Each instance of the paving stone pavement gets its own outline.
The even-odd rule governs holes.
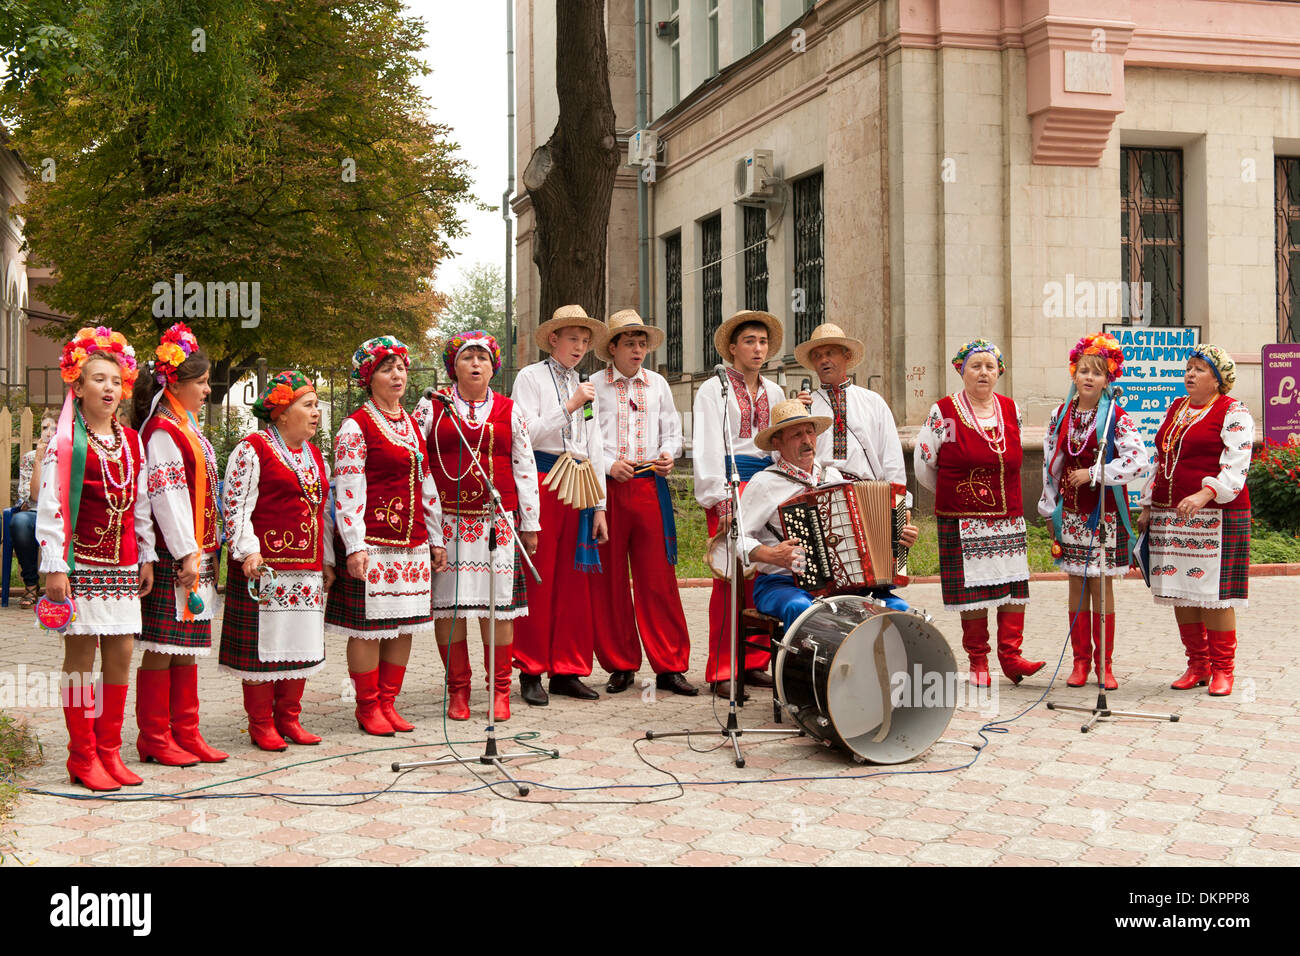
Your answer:
[[[1036,707],[996,734],[972,768],[936,773],[969,761],[991,708],[958,707],[944,740],[895,774],[856,763],[807,739],[745,740],[746,768],[735,768],[719,736],[642,741],[640,759],[633,745],[645,732],[712,726],[712,697],[684,698],[654,691],[648,666],[639,675],[645,687],[591,704],[557,697],[548,708],[528,708],[514,693],[514,717],[500,733],[536,732],[532,744],[561,754],[514,765],[517,774],[537,784],[527,799],[502,800],[464,768],[427,769],[396,776],[389,763],[446,755],[441,703],[442,668],[430,640],[417,644],[400,708],[418,730],[391,740],[365,737],[353,722],[341,639],[330,639],[328,668],[307,685],[304,722],[326,742],[273,755],[255,750],[246,738],[239,683],[218,672],[214,656],[199,665],[204,732],[211,744],[232,753],[229,762],[186,769],[142,768],[146,791],[167,794],[276,793],[252,798],[107,801],[24,795],[0,838],[3,865],[607,865],[1185,865],[1300,865],[1300,715],[1295,684],[1284,681],[1299,665],[1294,577],[1259,577],[1251,581],[1251,607],[1243,613],[1236,693],[1225,700],[1167,688],[1184,664],[1171,611],[1154,607],[1140,582],[1124,581],[1116,589],[1120,625],[1115,668],[1122,687],[1108,697],[1113,708],[1179,712],[1180,722],[1113,721],[1090,735],[1079,733],[1080,717]],[[27,717],[45,747],[46,763],[26,776],[31,787],[72,793],[64,774],[66,738],[60,711],[44,702],[45,676],[59,669],[60,641],[32,628],[29,611],[0,610],[0,706]],[[1065,639],[1065,582],[1034,582],[1026,629],[1029,657],[1051,657],[1047,668],[1020,686],[998,683],[996,717],[1010,718],[1040,697]],[[693,638],[692,678],[703,676],[708,590],[682,589]],[[935,623],[962,661],[957,616],[942,611],[937,584],[917,584],[905,593],[915,606],[933,609]],[[1069,651],[1051,699],[1091,705],[1096,690],[1064,688]],[[762,692],[741,713],[744,726],[770,726],[770,703]],[[689,785],[599,790],[548,789],[672,783],[667,770]],[[453,741],[480,737],[481,723],[451,725]],[[476,653],[474,708],[486,701]],[[478,755],[481,744],[464,743],[461,754]]]

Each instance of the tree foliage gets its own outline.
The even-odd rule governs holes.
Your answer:
[[[101,320],[146,343],[176,318],[155,315],[155,282],[187,281],[260,283],[260,325],[246,328],[239,317],[185,316],[222,373],[247,367],[260,355],[275,365],[334,366],[345,363],[362,337],[388,331],[407,341],[422,341],[442,303],[431,282],[449,240],[462,232],[455,203],[469,199],[467,170],[446,128],[427,119],[428,103],[414,85],[422,73],[423,23],[404,14],[401,0],[88,0],[74,12],[55,0],[0,0],[22,12],[0,37],[9,71],[0,109],[14,127],[14,145],[34,170],[23,214],[31,254],[57,271],[48,301],[80,321]]]
[[[458,332],[473,329],[485,329],[497,339],[504,353],[509,345],[504,341],[505,305],[505,284],[503,271],[500,266],[488,263],[478,263],[466,270],[459,282],[454,286],[436,320],[438,338],[445,338]]]

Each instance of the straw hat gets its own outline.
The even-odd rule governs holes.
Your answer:
[[[802,402],[797,399],[787,399],[777,404],[771,414],[772,424],[757,435],[754,443],[763,451],[773,451],[771,439],[781,429],[807,422],[812,422],[818,435],[830,427],[832,420],[829,416],[815,416],[810,414]]]
[[[809,354],[816,348],[829,345],[838,345],[846,349],[849,354],[847,368],[852,369],[862,362],[865,352],[865,346],[862,341],[846,336],[840,326],[830,323],[824,323],[814,329],[808,341],[796,346],[794,353],[799,365],[816,372]]]
[[[559,331],[564,328],[574,326],[588,329],[591,333],[591,350],[603,355],[604,338],[607,333],[605,324],[588,316],[582,305],[564,305],[554,311],[553,318],[540,324],[535,333],[535,341],[542,351],[549,353],[551,349],[549,338],[550,333]]]
[[[625,309],[611,315],[608,321],[606,333],[607,337],[599,356],[609,362],[613,359],[612,347],[614,337],[625,332],[643,332],[647,334],[648,351],[653,351],[663,344],[665,334],[663,330],[653,326],[646,325],[635,309]]]
[[[736,313],[720,325],[715,333],[714,344],[720,357],[725,363],[730,361],[728,348],[733,330],[742,324],[748,322],[758,322],[764,324],[768,330],[769,358],[780,355],[780,348],[783,338],[783,330],[780,320],[774,315],[765,311],[745,310]]]

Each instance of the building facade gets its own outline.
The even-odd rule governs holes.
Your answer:
[[[1002,388],[1022,403],[1031,425],[1042,425],[1066,390],[1065,356],[1077,337],[1104,324],[1199,328],[1199,339],[1228,346],[1240,366],[1237,394],[1261,414],[1259,348],[1300,334],[1300,4],[1276,0],[724,0],[646,0],[645,50],[654,160],[647,222],[637,224],[636,180],[646,167],[626,166],[616,184],[608,241],[608,312],[637,304],[639,280],[653,289],[649,319],[669,332],[654,363],[673,380],[680,408],[689,409],[694,385],[714,363],[711,330],[737,308],[766,308],[787,324],[787,357],[772,366],[792,391],[804,373],[793,366],[792,348],[823,320],[839,324],[869,347],[856,379],[884,393],[900,425],[917,425],[934,400],[958,386],[947,360],[961,342],[980,335],[1001,344],[1010,369]],[[553,3],[517,0],[520,169],[555,124]],[[636,2],[611,0],[607,9],[611,86],[621,140],[635,128]],[[531,212],[525,194],[517,202],[520,341],[526,349],[534,326],[537,276],[530,257]],[[636,275],[639,228],[654,246],[648,277]]]

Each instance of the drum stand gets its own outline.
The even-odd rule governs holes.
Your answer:
[[[493,502],[494,517],[489,530],[489,576],[488,679],[491,690],[488,695],[484,753],[476,758],[455,756],[426,761],[394,762],[391,766],[393,773],[412,769],[457,764],[467,766],[478,764],[493,767],[515,787],[520,796],[527,796],[531,788],[516,780],[505,767],[504,762],[542,756],[560,757],[558,751],[535,751],[503,754],[498,751],[495,726],[495,662],[496,658],[495,629],[497,607],[496,592],[495,552],[498,546],[495,517],[499,515],[505,521],[524,564],[535,581],[540,582],[541,578],[521,542],[511,515],[504,508],[500,494],[490,480],[472,447],[461,429],[449,397],[435,393],[432,397],[444,404],[444,414],[450,418],[470,458],[472,465],[485,485]],[[466,620],[466,641],[469,641],[469,626]]]
[[[1117,403],[1123,392],[1115,386],[1105,427],[1099,434],[1104,437],[1099,441],[1096,468],[1099,479],[1093,479],[1092,486],[1100,486],[1099,500],[1094,516],[1097,521],[1097,545],[1101,555],[1099,564],[1102,571],[1099,591],[1101,630],[1098,642],[1099,658],[1096,662],[1098,696],[1095,706],[1064,705],[1049,701],[1046,706],[1050,710],[1086,713],[1091,715],[1079,730],[1086,734],[1102,721],[1125,718],[1178,722],[1179,714],[1113,711],[1108,707],[1105,684],[1106,638],[1106,588],[1105,563],[1107,534],[1104,516],[1107,489],[1103,478],[1107,452],[1111,443],[1111,424]],[[1082,602],[1087,593],[1087,578],[1085,574],[1079,609],[1073,613],[1071,632],[1075,617],[1082,612]]]
[[[739,618],[746,569],[750,566],[748,556],[740,541],[740,529],[743,525],[740,495],[740,478],[735,458],[729,425],[728,381],[725,375],[718,375],[722,384],[723,432],[726,461],[730,463],[729,490],[731,506],[731,520],[728,532],[728,565],[732,572],[732,588],[729,627],[729,641],[731,673],[727,723],[724,727],[661,733],[647,731],[642,739],[651,740],[705,734],[721,734],[733,747],[736,767],[743,768],[745,763],[738,738],[747,733],[751,735],[792,737],[802,735],[802,730],[752,729],[747,731],[739,726],[737,708],[743,706],[744,690],[743,642],[740,637]]]

